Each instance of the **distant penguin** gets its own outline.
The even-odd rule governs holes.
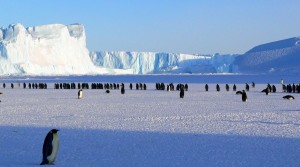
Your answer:
[[[244,89],[242,92],[242,101],[245,102],[247,101],[247,95]]]
[[[110,90],[106,90],[106,93],[110,93]]]
[[[123,85],[121,89],[121,94],[125,94],[125,90]]]
[[[261,92],[265,92],[266,95],[268,95],[270,91],[270,90],[267,86],[267,88],[261,91]]]
[[[256,83],[252,82],[252,88],[255,88],[255,84]]]
[[[4,93],[0,92],[0,96],[1,95]]]
[[[184,98],[184,89],[183,86],[180,90],[180,98]]]
[[[233,91],[236,91],[237,88],[235,84],[233,86]]]
[[[220,91],[220,87],[218,83],[216,86],[216,90],[219,91]]]
[[[276,89],[277,90],[275,85],[272,85],[272,92],[275,93],[276,93]]]
[[[83,97],[83,92],[81,88],[78,92],[78,99],[82,99]]]
[[[43,152],[43,157],[42,161],[40,165],[51,164],[53,164],[56,158],[57,153],[59,148],[59,138],[57,132],[59,131],[56,129],[52,129],[52,130],[48,132],[47,136],[45,138],[43,145],[43,149],[42,154]]]
[[[208,91],[209,87],[207,83],[205,86],[205,90]]]
[[[250,87],[248,83],[247,82],[245,87],[246,91],[249,91]]]
[[[283,99],[291,100],[296,99],[291,95],[285,95],[287,96],[283,96]]]
[[[225,87],[227,92],[228,91],[229,91],[230,88],[228,84],[227,83]]]

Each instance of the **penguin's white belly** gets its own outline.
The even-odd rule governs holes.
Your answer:
[[[78,97],[80,99],[81,99],[83,94],[81,90]]]
[[[53,149],[51,155],[47,157],[48,160],[50,164],[54,162],[58,151],[59,145],[59,139],[57,134],[53,134],[53,138],[52,143]]]

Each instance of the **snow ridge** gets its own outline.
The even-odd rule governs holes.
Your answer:
[[[255,47],[244,54],[236,58],[234,64],[239,67],[239,71],[243,73],[297,73],[300,69],[299,65],[300,63],[299,54],[300,56],[300,40],[299,36],[294,38],[291,38],[274,42],[269,43],[260,45]]]

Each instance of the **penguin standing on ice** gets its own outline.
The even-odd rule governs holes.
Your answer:
[[[180,89],[180,98],[184,98],[184,88],[182,86]]]
[[[51,164],[53,164],[56,158],[57,153],[59,148],[59,138],[57,132],[60,130],[55,129],[51,129],[53,130],[49,131],[45,138],[43,145],[43,151],[42,149],[43,157],[42,161],[40,165]]]
[[[220,91],[220,87],[218,83],[216,86],[216,90],[219,92]]]
[[[123,85],[121,88],[121,94],[125,94],[125,89]]]
[[[83,97],[83,92],[81,88],[78,92],[78,99],[82,99]]]
[[[242,101],[245,102],[247,101],[247,95],[244,89],[242,92]]]
[[[233,86],[233,91],[236,91],[237,88],[235,84]]]

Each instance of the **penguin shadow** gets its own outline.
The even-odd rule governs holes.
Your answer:
[[[47,98],[53,100],[66,99],[71,99],[69,100],[76,99],[81,100],[85,98],[78,99],[80,98],[76,97],[60,97],[56,98],[50,97],[51,98]]]
[[[300,145],[300,140],[294,138],[268,137],[254,136],[212,134],[178,133],[158,132],[105,130],[97,129],[69,129],[60,129],[59,136],[61,142],[55,164],[55,166],[112,166],[116,167],[131,166],[221,166],[227,167],[232,166],[241,166],[240,162],[244,162],[242,166],[295,166],[295,162],[282,155],[300,155],[300,150],[294,147]],[[45,137],[51,128],[47,127],[22,127],[0,126],[0,130],[5,135],[0,135],[0,145],[1,149],[0,156],[0,166],[39,166],[42,159],[42,148]],[[218,157],[212,161],[208,161],[207,157]]]
[[[300,109],[296,109],[292,110],[290,109],[286,109],[288,110],[280,110],[283,112],[300,112]]]
[[[288,123],[280,122],[264,121],[246,121],[230,120],[221,120],[225,122],[238,123],[253,124],[261,124],[276,125],[289,125],[300,126],[300,124],[296,123]]]
[[[20,166],[24,167],[40,166],[42,158],[42,152],[43,140],[45,136],[49,130],[49,128],[21,127],[0,126],[0,131],[6,134],[0,136],[0,141],[6,141],[5,144],[2,142],[0,142],[0,146],[1,150],[0,155],[0,167],[16,166]]]

